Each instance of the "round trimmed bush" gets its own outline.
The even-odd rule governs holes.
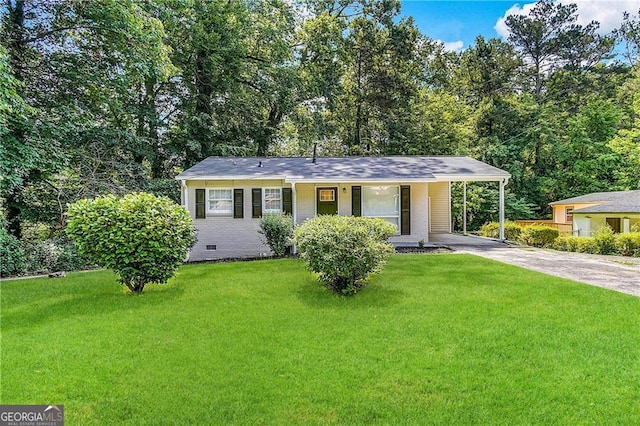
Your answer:
[[[382,268],[389,255],[394,252],[393,246],[385,241],[396,233],[396,227],[382,219],[324,215],[306,221],[295,230],[293,239],[299,251],[300,255],[307,263],[309,269],[319,275],[319,279],[335,292],[343,294],[354,294],[364,285],[364,281],[369,274],[377,272]]]
[[[110,195],[91,200],[85,199],[74,203],[69,207],[66,231],[78,247],[78,251],[92,262],[103,267],[111,269],[120,276],[120,281],[132,292],[141,293],[147,283],[166,283],[185,259],[188,251],[195,241],[191,216],[185,208],[176,204],[167,197],[158,197],[145,193],[133,193],[120,198]]]

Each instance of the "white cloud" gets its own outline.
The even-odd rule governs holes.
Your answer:
[[[518,4],[514,5],[505,12],[504,16],[498,19],[494,28],[498,34],[502,37],[506,39],[509,35],[509,31],[505,21],[508,16],[513,15],[527,15],[531,9],[534,5],[533,3],[531,4],[526,4],[522,7]]]
[[[575,3],[578,7],[577,10],[578,18],[577,23],[584,26],[588,24],[592,21],[597,21],[601,24],[598,32],[601,34],[607,34],[616,28],[619,27],[623,19],[623,12],[627,11],[632,15],[637,15],[640,8],[640,0],[559,0],[560,3],[565,4]],[[527,15],[532,8],[534,7],[535,3],[529,3],[522,6],[516,4],[506,11],[503,17],[499,18],[494,27],[498,34],[503,38],[507,38],[509,34],[508,28],[505,23],[506,17],[510,15]]]
[[[438,42],[443,44],[444,48],[445,51],[458,52],[462,50],[464,46],[464,42],[462,41],[445,42],[445,41],[438,40]]]

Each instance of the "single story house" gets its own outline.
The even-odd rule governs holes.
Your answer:
[[[580,236],[590,236],[599,229],[607,225],[611,227],[615,233],[626,233],[636,230],[640,231],[640,190],[633,190],[629,191],[618,191],[593,193],[567,199],[551,203],[553,211],[553,219],[554,223],[572,224],[573,234]]]
[[[190,253],[190,261],[242,257],[255,257],[269,254],[269,249],[261,240],[259,231],[259,218],[264,214],[283,211],[292,215],[296,224],[320,214],[333,214],[376,217],[383,218],[397,226],[398,232],[390,241],[397,245],[417,245],[419,241],[429,242],[429,233],[451,233],[451,183],[474,181],[499,181],[501,222],[504,223],[504,188],[510,177],[510,173],[467,157],[449,157],[393,156],[384,157],[254,158],[209,157],[175,177],[181,183],[181,201],[191,214],[198,233],[198,241]]]

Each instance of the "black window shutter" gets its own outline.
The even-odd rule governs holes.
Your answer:
[[[411,235],[410,218],[410,186],[401,186],[400,190],[401,192],[401,235]]]
[[[361,186],[352,186],[352,215],[355,216],[361,216],[362,214],[361,201]]]
[[[244,200],[243,199],[243,189],[234,189],[233,204],[234,202],[233,213],[233,217],[236,218],[243,218],[244,214],[243,213],[243,204]]]
[[[252,218],[260,218],[262,215],[262,188],[252,188]]]
[[[292,213],[292,189],[290,188],[283,188],[282,191],[282,199],[283,213],[291,215]]]
[[[205,189],[196,189],[195,192],[196,204],[195,202],[196,210],[195,215],[196,219],[202,219],[206,218],[206,206],[205,193]]]

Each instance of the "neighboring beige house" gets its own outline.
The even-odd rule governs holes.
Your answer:
[[[191,251],[189,261],[243,257],[255,257],[269,254],[269,248],[261,242],[259,231],[259,219],[263,214],[282,211],[292,214],[296,224],[320,214],[336,214],[383,218],[397,226],[398,232],[390,241],[397,245],[416,245],[420,241],[429,242],[429,233],[451,233],[451,181],[497,181],[500,186],[500,219],[504,224],[504,188],[510,177],[509,173],[468,157],[427,157],[408,156],[402,157],[266,158],[243,158],[209,157],[176,177],[181,183],[181,203],[190,211],[198,232],[198,241]]]
[[[608,225],[617,233],[627,233],[636,229],[640,230],[640,189],[631,191],[621,191],[593,193],[550,203],[553,209],[553,222],[560,224],[572,224],[573,235],[584,236],[590,236],[599,229]]]

